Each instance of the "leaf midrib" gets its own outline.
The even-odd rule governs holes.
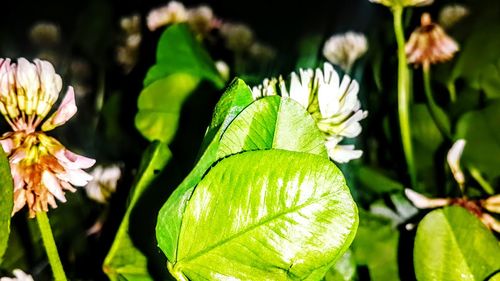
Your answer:
[[[472,271],[468,263],[468,261],[465,257],[461,249],[457,240],[456,234],[453,227],[451,226],[448,215],[443,212],[445,211],[442,211],[442,213],[445,218],[445,225],[448,229],[450,231],[452,239],[454,245],[458,250],[460,256],[464,262],[468,271],[474,278],[475,279],[476,277]],[[442,272],[443,273],[447,271],[440,271],[441,275],[441,279],[439,280],[443,280]]]
[[[177,263],[178,264],[183,261],[185,262],[194,260],[199,257],[208,252],[225,244],[230,241],[251,231],[254,229],[266,224],[269,222],[287,214],[295,212],[309,205],[320,201],[326,198],[331,197],[335,195],[333,191],[314,199],[292,208],[290,208],[284,211],[268,217],[261,220],[257,223],[246,228],[241,231],[234,234],[225,239],[224,239],[205,249],[193,255],[189,256],[183,258],[178,260]]]

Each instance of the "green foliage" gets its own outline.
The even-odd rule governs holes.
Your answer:
[[[145,88],[154,82],[174,73],[182,72],[201,79],[206,79],[214,83],[218,89],[224,87],[224,81],[220,76],[212,60],[209,55],[193,35],[187,26],[183,24],[171,26],[165,30],[160,39],[158,44],[156,56],[156,64],[150,68],[144,81]]]
[[[264,98],[245,106],[237,101],[251,102],[249,89],[237,79],[224,95],[216,108],[214,119],[206,137],[211,139],[194,170],[174,192],[160,212],[157,228],[157,237],[159,245],[169,260],[169,270],[178,279],[217,279],[223,276],[255,280],[266,278],[319,280],[346,249],[352,240],[357,224],[357,210],[340,172],[328,159],[323,143],[323,138],[313,120],[301,106],[292,100],[275,96]],[[231,105],[242,111],[236,114]],[[252,256],[249,251],[262,254]],[[322,248],[322,254],[314,253]],[[217,133],[209,134],[218,127]],[[251,248],[242,246],[251,243]],[[302,233],[293,237],[293,233]],[[337,239],[330,239],[333,234]]]
[[[191,75],[183,73],[176,73],[168,76],[151,84],[142,91],[138,100],[138,105],[139,111],[135,118],[135,124],[139,131],[150,141],[157,140],[168,143],[171,141],[177,131],[182,106],[185,101],[196,88],[201,80]]]
[[[203,178],[196,188],[185,211],[181,228],[176,259],[172,261],[171,272],[176,276],[185,276],[191,279],[203,279],[216,280],[224,276],[249,280],[260,280],[268,278],[279,280],[316,280],[322,277],[337,258],[346,250],[353,238],[357,224],[357,211],[341,173],[328,159],[311,154],[274,150],[249,152],[235,155],[221,161]]]
[[[10,171],[9,163],[3,149],[0,149],[0,214],[0,265],[3,261],[3,256],[7,248],[8,242],[9,241],[10,227],[11,216],[13,207],[13,182],[12,177]]]
[[[463,160],[465,164],[474,166],[491,177],[496,177],[500,176],[500,171],[498,168],[500,165],[500,126],[497,124],[500,119],[500,102],[495,102],[483,109],[467,113],[460,118],[457,125],[457,137],[466,139],[466,145],[463,154]]]
[[[149,141],[158,140],[169,143],[177,130],[181,110],[184,103],[193,93],[202,81],[210,81],[218,90],[224,86],[224,81],[220,76],[215,67],[213,62],[208,54],[185,25],[173,25],[165,30],[161,37],[157,47],[156,64],[148,72],[144,81],[144,88],[138,99],[138,112],[135,119],[135,126]]]
[[[250,105],[239,115],[234,120],[224,133],[221,139],[219,149],[217,154],[217,158],[221,158],[244,151],[271,149],[281,149],[295,151],[299,151],[321,155],[325,157],[327,156],[323,138],[310,114],[305,111],[301,105],[290,99],[277,96],[273,96],[258,100]],[[290,128],[296,128],[291,131]]]
[[[418,280],[485,280],[500,268],[500,247],[495,237],[477,218],[461,207],[447,207],[447,208],[435,210],[428,214],[419,224],[415,241],[414,256],[415,272]]]
[[[399,232],[394,229],[389,220],[376,215],[371,214],[365,211],[360,211],[360,223],[356,237],[353,243],[352,248],[356,261],[358,265],[367,265],[371,280],[375,281],[394,280],[399,280],[398,269],[398,254],[397,249],[399,238]]]
[[[241,80],[235,79],[224,94],[216,106],[213,119],[204,141],[205,147],[201,156],[196,165],[190,173],[174,191],[162,208],[159,214],[156,234],[159,246],[167,257],[172,260],[176,257],[177,244],[183,212],[192,193],[196,185],[210,167],[216,160],[216,154],[218,149],[220,137],[227,127],[240,112],[253,101],[251,92],[248,86]],[[163,227],[168,225],[168,229]]]
[[[353,254],[351,250],[348,250],[335,264],[327,273],[324,278],[324,281],[346,281],[355,280],[356,272],[356,261]]]
[[[150,185],[171,158],[171,154],[166,144],[159,142],[153,142],[145,152],[132,190],[128,207],[111,248],[105,260],[103,267],[108,276],[112,280],[119,280],[124,277],[127,280],[153,280],[149,275],[147,267],[147,259],[134,245],[129,234],[129,220],[131,213],[140,197]]]
[[[488,98],[499,98],[500,96],[498,89],[500,85],[500,60],[497,55],[500,48],[500,40],[497,34],[500,28],[500,24],[498,20],[499,3],[495,1],[490,1],[485,5],[475,5],[474,10],[481,17],[471,17],[466,20],[459,31],[458,37],[463,37],[465,41],[462,46],[456,63],[452,73],[452,81],[461,78],[465,79],[469,85],[475,89],[483,90]]]

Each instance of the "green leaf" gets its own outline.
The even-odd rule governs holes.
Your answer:
[[[428,214],[420,223],[418,227],[415,241],[414,256],[415,272],[418,280],[484,280],[500,268],[500,247],[495,237],[477,218],[461,207],[447,207],[447,208],[435,210]]]
[[[171,154],[166,144],[159,142],[153,142],[144,153],[139,169],[138,174],[131,193],[130,202],[127,209],[112,246],[104,262],[103,269],[111,280],[118,280],[123,277],[129,280],[153,280],[149,275],[147,267],[147,259],[134,245],[129,234],[129,219],[132,211],[140,197],[153,181],[171,158]]]
[[[203,179],[196,188],[185,210],[178,245],[177,259],[170,261],[169,270],[180,280],[218,280],[226,278],[249,280],[316,280],[321,279],[334,262],[347,250],[354,237],[357,226],[357,209],[339,169],[326,158],[311,154],[277,150],[268,150],[242,153],[221,160]]]
[[[466,143],[462,157],[463,162],[467,165],[473,165],[481,171],[492,177],[500,176],[500,171],[498,168],[500,165],[500,128],[499,124],[500,116],[500,102],[496,102],[481,110],[470,112],[462,116],[457,124],[457,138],[464,138]]]
[[[500,47],[500,39],[497,35],[500,28],[500,24],[498,20],[498,13],[500,6],[497,1],[488,1],[488,4],[471,2],[470,5],[475,5],[469,9],[482,16],[478,17],[469,17],[464,20],[464,24],[457,30],[458,36],[463,41],[460,52],[458,54],[458,58],[452,73],[452,81],[462,78],[473,88],[479,90],[483,90],[488,98],[499,98],[500,96],[497,86],[500,85],[500,61],[498,57],[498,50]]]
[[[156,81],[175,73],[181,72],[186,73],[201,79],[206,79],[214,83],[217,88],[222,88],[225,83],[219,74],[212,60],[209,55],[202,46],[195,38],[186,25],[181,24],[171,26],[165,30],[160,39],[158,44],[156,57],[157,61],[155,65],[149,69],[144,82],[144,87],[148,86]]]
[[[217,158],[222,158],[228,155],[250,150],[279,149],[304,152],[321,155],[327,158],[327,154],[323,137],[311,115],[299,104],[293,100],[288,98],[282,98],[278,96],[273,96],[260,99],[253,103],[239,115],[238,115],[223,134],[217,155]]]
[[[138,112],[135,118],[135,125],[145,138],[151,141],[158,140],[167,143],[171,141],[177,131],[182,106],[186,100],[197,87],[200,81],[199,79],[191,75],[183,73],[176,73],[155,82],[144,89],[140,94],[138,100]]]
[[[367,188],[368,190],[379,194],[400,191],[402,191],[404,188],[403,184],[387,176],[380,171],[370,167],[363,166],[359,168],[356,174],[361,185]]]
[[[399,280],[398,265],[398,252],[399,232],[392,226],[392,222],[388,219],[383,218],[369,213],[365,211],[360,210],[360,223],[356,237],[353,243],[352,248],[356,261],[360,265],[365,265],[369,268],[370,280],[374,281]]]
[[[237,115],[249,105],[253,101],[251,89],[241,79],[235,79],[225,92],[216,106],[211,124],[203,142],[202,155],[194,168],[178,187],[174,191],[160,210],[156,232],[158,243],[166,257],[171,260],[175,258],[177,249],[176,245],[178,241],[180,228],[182,217],[188,201],[196,185],[216,160],[216,155],[219,145],[220,138],[222,134]]]
[[[428,107],[424,104],[414,104],[411,109],[411,123],[412,127],[411,131],[413,140],[415,160],[419,181],[424,183],[423,189],[420,185],[416,187],[417,191],[430,193],[435,192],[436,180],[440,171],[436,167],[435,154],[444,141],[443,137],[433,120],[429,112]]]
[[[0,216],[0,265],[3,260],[3,256],[7,248],[9,238],[10,230],[10,224],[11,216],[13,208],[13,182],[10,170],[9,162],[6,155],[2,149],[0,149]]]
[[[325,276],[324,281],[347,281],[354,280],[356,275],[356,262],[353,255],[351,250],[348,250],[335,264],[327,273]]]

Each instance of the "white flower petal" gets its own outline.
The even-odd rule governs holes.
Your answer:
[[[55,112],[45,121],[41,127],[43,131],[48,131],[62,125],[68,121],[77,111],[77,109],[75,101],[75,97],[73,87],[69,87],[67,92],[60,105],[56,112]]]
[[[449,151],[447,155],[447,159],[448,165],[449,165],[455,179],[460,186],[463,186],[465,182],[465,177],[460,167],[460,159],[464,149],[466,142],[464,139],[458,139],[452,146]]]
[[[53,195],[60,201],[62,202],[66,202],[66,199],[63,192],[58,180],[56,176],[50,172],[48,171],[43,171],[42,174],[42,182],[44,185],[50,192]]]

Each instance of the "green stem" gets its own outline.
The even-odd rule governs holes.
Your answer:
[[[36,213],[36,217],[41,234],[43,243],[48,257],[48,259],[52,269],[55,281],[66,281],[67,279],[63,268],[61,263],[57,249],[52,232],[46,212],[42,211]]]
[[[402,23],[403,7],[401,6],[397,6],[392,9],[394,20],[394,29],[398,47],[398,108],[400,128],[403,148],[409,173],[412,187],[416,187],[416,170],[414,162],[410,125],[409,105],[410,103],[410,92],[409,75],[405,50],[405,41]]]
[[[445,138],[451,139],[451,136],[449,132],[448,127],[444,122],[445,122],[442,118],[447,118],[445,117],[447,116],[443,113],[441,118],[439,118],[439,114],[442,110],[436,103],[433,97],[432,89],[430,79],[430,67],[428,64],[424,64],[422,69],[423,69],[424,90],[427,100],[427,105],[432,118],[437,127],[441,133]]]
[[[479,170],[476,168],[472,166],[468,167],[468,168],[472,176],[479,184],[483,189],[484,191],[490,195],[494,195],[495,193],[494,189],[482,176]]]
[[[450,81],[447,86],[449,92],[450,98],[450,100],[453,104],[456,100],[456,90],[454,81]]]

